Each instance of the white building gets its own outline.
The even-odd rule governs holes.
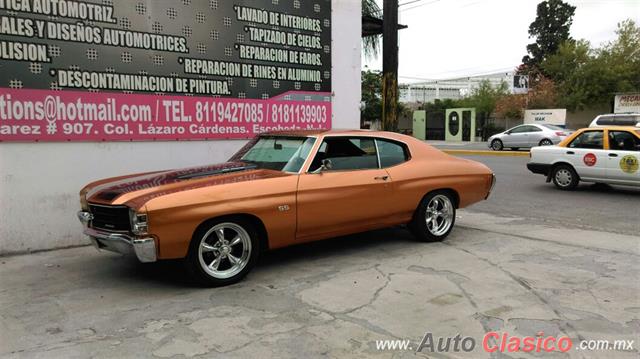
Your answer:
[[[505,81],[512,90],[514,72],[501,72],[477,76],[451,79],[422,81],[409,84],[401,84],[399,90],[400,103],[425,103],[432,102],[437,99],[443,100],[448,99],[456,100],[464,97],[470,94],[482,81],[487,80],[494,86],[498,86]]]

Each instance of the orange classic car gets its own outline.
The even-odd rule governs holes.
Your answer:
[[[493,172],[482,164],[448,155],[412,137],[394,133],[357,130],[318,130],[281,132],[261,134],[250,141],[226,163],[199,167],[129,175],[96,181],[83,188],[80,193],[82,210],[77,215],[85,227],[84,232],[97,248],[123,253],[134,253],[141,262],[184,258],[189,274],[200,283],[214,286],[230,284],[243,278],[255,264],[261,252],[265,250],[406,223],[418,239],[425,241],[440,241],[450,233],[454,225],[456,210],[487,198],[495,182]]]

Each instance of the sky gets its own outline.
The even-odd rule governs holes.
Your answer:
[[[399,22],[410,27],[399,32],[399,83],[408,83],[434,79],[446,79],[513,70],[521,61],[526,52],[526,45],[536,40],[529,38],[528,31],[529,24],[534,21],[536,14],[536,6],[542,0],[399,0],[400,4],[412,2],[400,7]],[[586,39],[594,46],[613,40],[618,22],[630,18],[640,25],[640,0],[564,0],[576,7],[570,34],[575,39]],[[382,70],[382,58],[380,54],[377,59],[362,59],[362,66],[374,70]],[[383,1],[377,0],[381,8]]]

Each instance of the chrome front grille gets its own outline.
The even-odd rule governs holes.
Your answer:
[[[131,228],[129,212],[129,208],[125,206],[112,206],[89,204],[89,209],[93,216],[90,227],[107,231],[127,233],[131,231]]]

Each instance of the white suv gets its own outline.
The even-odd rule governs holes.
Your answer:
[[[608,114],[598,115],[591,123],[588,127],[622,126],[633,126],[640,127],[640,113],[628,113],[626,114]]]

